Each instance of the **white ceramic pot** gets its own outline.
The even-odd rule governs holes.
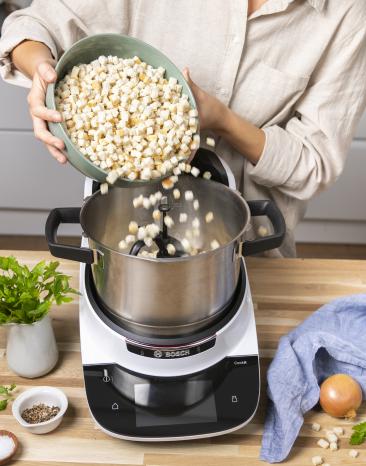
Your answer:
[[[52,325],[50,316],[46,315],[43,319],[33,324],[13,324],[9,325],[9,329],[6,354],[9,369],[20,376],[28,378],[35,378],[46,374],[56,365],[58,358],[58,351]]]

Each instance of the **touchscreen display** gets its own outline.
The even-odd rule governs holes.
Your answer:
[[[136,427],[142,427],[172,425],[176,425],[213,422],[217,422],[217,416],[215,398],[212,389],[212,383],[206,380],[192,381],[185,382],[189,398],[189,393],[208,393],[203,400],[191,407],[188,407],[178,415],[170,415],[167,411],[160,415],[158,410],[151,410],[139,406],[149,406],[149,398],[155,390],[161,390],[166,392],[166,397],[169,397],[169,392],[164,384],[135,384],[134,391],[136,405]],[[182,399],[182,404],[185,402]]]

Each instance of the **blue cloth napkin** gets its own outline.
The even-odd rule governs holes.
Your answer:
[[[345,373],[350,375],[359,382],[366,398],[366,294],[341,298],[323,306],[294,330],[280,340],[279,347],[267,373],[269,402],[265,424],[260,458],[271,463],[280,462],[287,457],[303,423],[303,415],[317,404],[319,397],[319,383],[325,378],[335,373]]]

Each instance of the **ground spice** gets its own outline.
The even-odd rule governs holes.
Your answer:
[[[57,415],[60,410],[60,408],[56,406],[50,406],[43,404],[38,404],[26,409],[21,413],[21,417],[30,424],[35,424],[47,421],[53,418]]]

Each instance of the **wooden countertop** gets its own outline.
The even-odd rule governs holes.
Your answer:
[[[10,407],[0,413],[0,428],[15,432],[21,443],[21,448],[12,464],[32,466],[43,462],[49,466],[59,466],[68,464],[89,465],[157,465],[182,466],[188,464],[192,466],[255,466],[264,464],[258,458],[264,419],[265,395],[263,387],[260,406],[254,420],[246,427],[232,434],[196,441],[152,444],[127,442],[107,436],[96,427],[89,414],[84,392],[80,357],[77,302],[52,311],[56,336],[60,351],[60,359],[56,368],[49,375],[33,380],[27,380],[16,376],[8,370],[4,350],[6,343],[5,329],[0,327],[0,384],[17,383],[17,393],[32,386],[50,385],[62,388],[68,396],[69,408],[61,425],[56,431],[47,435],[33,435],[26,432],[20,427],[12,416]],[[248,259],[247,263],[254,301],[261,359],[262,379],[264,383],[266,369],[274,355],[280,337],[299,324],[321,305],[339,296],[366,292],[366,262],[356,261],[281,259]],[[347,438],[341,439],[339,452],[331,452],[317,447],[316,442],[321,433],[313,432],[310,427],[313,422],[319,422],[324,429],[342,425],[349,437],[351,425],[348,421],[337,421],[320,412],[313,411],[307,415],[299,437],[286,464],[299,466],[311,465],[311,456],[322,455],[330,465],[366,465],[366,444],[358,448],[360,455],[356,460],[348,456],[349,447]],[[51,259],[50,254],[38,252],[15,252],[16,258],[31,264],[42,259]],[[73,276],[73,285],[77,288],[78,264],[62,260],[62,270]],[[359,419],[366,420],[366,406],[364,405]],[[10,255],[9,251],[0,251],[0,255]]]

